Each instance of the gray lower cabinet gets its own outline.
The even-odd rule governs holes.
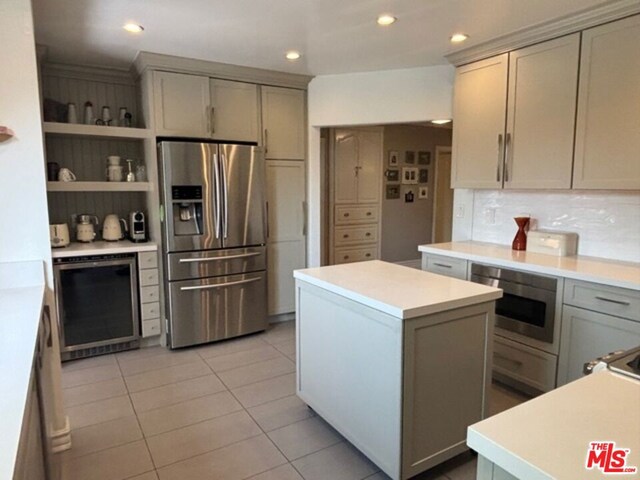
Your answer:
[[[432,273],[443,275],[463,280],[467,280],[467,272],[468,264],[467,260],[444,256],[422,253],[422,270],[428,271]]]
[[[583,376],[582,372],[584,363],[616,350],[627,349],[640,345],[640,322],[566,305],[563,308],[561,346],[559,360],[558,387]]]
[[[45,454],[43,446],[42,435],[41,413],[40,409],[36,377],[36,368],[34,367],[31,378],[21,434],[19,447],[14,472],[13,480],[43,480],[47,479],[45,463]]]

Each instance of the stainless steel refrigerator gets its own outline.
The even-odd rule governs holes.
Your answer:
[[[163,141],[159,143],[161,193],[164,212],[163,226],[165,279],[164,283],[165,291],[169,346],[175,348],[204,343],[264,330],[267,325],[265,164],[263,150],[255,146],[186,142]]]

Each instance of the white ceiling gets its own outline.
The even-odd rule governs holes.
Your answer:
[[[139,50],[312,75],[404,68],[447,63],[443,55],[453,49],[447,38],[454,32],[461,31],[471,35],[465,46],[472,45],[515,30],[607,2],[602,0],[136,0],[33,0],[37,42],[49,46],[49,61],[121,67],[128,67]],[[388,11],[399,19],[393,26],[383,28],[374,23],[377,15]],[[143,25],[146,31],[139,35],[129,34],[120,27],[130,21]],[[301,51],[304,56],[294,64],[284,59],[284,53],[292,48]]]

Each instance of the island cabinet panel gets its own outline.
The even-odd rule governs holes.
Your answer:
[[[465,441],[467,427],[484,418],[486,410],[486,394],[490,381],[494,302],[485,302],[408,319],[403,319],[387,314],[368,305],[299,279],[296,279],[297,395],[345,437],[393,480],[405,480],[451,458],[467,449]]]
[[[486,370],[485,360],[490,357],[493,317],[490,312],[493,303],[478,305],[405,321],[404,332],[403,459],[402,478],[409,478],[466,450],[466,439],[467,427],[483,419],[485,415],[487,389],[490,381],[490,372]]]
[[[398,319],[298,280],[297,287],[296,329],[297,333],[297,395],[335,428],[381,469],[394,479],[400,478],[402,354],[402,324]]]

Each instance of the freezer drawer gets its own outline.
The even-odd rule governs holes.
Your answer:
[[[168,277],[169,281],[185,280],[201,278],[236,274],[266,270],[266,247],[258,246],[225,250],[173,253],[168,255]]]
[[[264,330],[267,325],[267,306],[266,271],[245,274],[185,281],[169,282],[169,315],[170,347],[175,348],[204,343]]]

